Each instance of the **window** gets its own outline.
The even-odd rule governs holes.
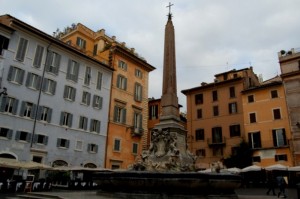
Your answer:
[[[203,94],[196,94],[195,97],[195,102],[196,106],[198,104],[203,104]]]
[[[102,109],[103,99],[102,97],[95,95],[93,97],[93,107],[98,109]]]
[[[83,147],[83,141],[77,140],[76,143],[75,149],[78,151],[82,151]]]
[[[212,152],[213,150],[213,156],[220,156],[218,157],[223,156],[223,148],[218,147],[214,147],[216,148],[213,148]]]
[[[76,89],[72,87],[66,85],[64,91],[64,98],[71,101],[75,101]]]
[[[116,106],[115,105],[114,112],[114,122],[121,123],[125,124],[126,122],[126,109],[122,107]]]
[[[237,113],[237,103],[235,102],[233,103],[229,103],[228,108],[229,106],[229,114],[232,114]]]
[[[229,126],[230,130],[230,137],[236,137],[239,136],[237,137],[241,136],[240,125],[238,124],[236,125],[231,125]]]
[[[16,67],[10,66],[7,79],[8,81],[22,85],[23,83],[23,82],[25,71]]]
[[[9,97],[6,96],[2,98],[1,103],[0,111],[3,112],[5,112],[10,113],[15,115],[17,112],[18,104],[19,100]]]
[[[57,147],[62,148],[69,148],[69,146],[70,142],[69,144],[70,141],[66,139],[58,138],[57,141]]]
[[[17,131],[16,133],[15,140],[20,141],[31,142],[31,134],[27,132],[23,131]]]
[[[35,134],[33,139],[33,143],[44,145],[47,145],[48,141],[48,136],[40,134]]]
[[[250,103],[254,102],[254,95],[249,95],[248,98],[248,103]]]
[[[235,92],[235,87],[230,87],[229,90],[230,94],[230,98],[232,98],[236,97]]]
[[[28,40],[24,39],[25,38],[20,38],[19,42],[16,56],[16,60],[23,62],[25,57],[26,52],[28,43]]]
[[[212,143],[221,143],[223,142],[222,133],[222,127],[213,127],[212,130]]]
[[[132,153],[134,154],[138,154],[138,143],[133,143],[132,148]]]
[[[279,155],[275,155],[275,161],[288,161],[287,155],[285,154],[281,154]]]
[[[83,39],[79,37],[77,37],[76,44],[78,46],[83,49],[87,48],[86,47],[86,41]]]
[[[100,72],[98,72],[97,78],[97,82],[96,89],[101,90],[102,82],[102,78],[103,74]]]
[[[72,125],[72,119],[73,115],[71,113],[65,112],[61,112],[60,125],[65,126],[71,127]]]
[[[142,78],[142,71],[138,69],[135,69],[135,76],[139,78]]]
[[[25,84],[28,88],[32,88],[33,89],[38,90],[40,89],[41,81],[41,77],[38,75],[28,72],[27,75],[26,83]]]
[[[256,123],[256,113],[250,113],[249,116],[250,119],[250,123]]]
[[[59,55],[59,54],[55,52],[49,51],[47,55],[45,70],[46,71],[53,74],[58,75],[60,65],[61,55]]]
[[[43,106],[39,106],[38,111],[38,113],[37,118],[42,121],[48,122],[49,123],[51,122],[52,110],[53,109]]]
[[[9,39],[1,35],[0,36],[0,55],[3,55],[3,50],[7,50],[8,48],[9,43]]]
[[[287,144],[287,142],[286,135],[284,127],[283,129],[273,129],[272,131],[273,141],[274,147],[279,147],[288,145]]]
[[[133,121],[134,122],[133,125],[134,129],[134,133],[135,133],[139,134],[143,132],[142,121],[142,113],[136,112],[134,112],[134,116]]]
[[[114,142],[114,146],[113,150],[116,151],[120,151],[121,145],[120,147],[121,143],[121,140],[119,139],[115,139]]]
[[[31,118],[33,119],[35,115],[36,108],[36,104],[35,106],[34,104],[29,102],[24,102],[23,100],[21,107],[20,116],[25,117]]]
[[[157,119],[158,119],[158,105],[151,105],[149,108],[149,119],[151,120],[154,119],[152,120]]]
[[[93,48],[93,56],[96,56],[97,55],[97,51],[98,45],[96,43]]]
[[[71,80],[75,82],[77,82],[78,78],[79,70],[79,63],[73,60],[69,59],[68,66],[67,70],[66,79]]]
[[[39,45],[37,45],[34,59],[33,64],[34,67],[39,68],[41,67],[42,60],[44,49],[45,48]]]
[[[42,87],[42,91],[45,93],[53,95],[55,94],[56,86],[57,83],[55,81],[50,79],[44,78]]]
[[[79,121],[79,127],[78,128],[83,130],[87,130],[88,118],[83,116],[80,116]]]
[[[135,99],[137,101],[142,101],[142,85],[138,83],[135,83],[134,100]]]
[[[213,106],[213,116],[218,116],[219,115],[219,111],[218,106]]]
[[[271,98],[278,98],[278,94],[277,90],[272,90],[271,93]]]
[[[212,91],[212,97],[213,101],[217,101],[218,99],[218,95],[217,91]]]
[[[97,120],[93,119],[91,119],[90,127],[90,131],[93,132],[100,133],[100,130],[101,122]]]
[[[202,109],[197,109],[197,119],[201,119],[202,117]]]
[[[43,157],[39,156],[33,156],[32,159],[33,162],[42,163]]]
[[[12,134],[14,132],[10,129],[2,127],[0,127],[0,138],[12,139],[10,138],[12,138]]]
[[[261,139],[260,132],[254,132],[252,133],[248,133],[248,140],[250,147],[254,149],[257,148],[261,148]]]
[[[199,149],[197,150],[196,151],[196,155],[199,157],[205,157],[206,156],[205,149]]]
[[[91,77],[91,67],[86,67],[85,75],[84,82],[85,85],[90,85]]]
[[[273,112],[274,120],[281,119],[281,116],[280,109],[273,109]]]
[[[253,162],[261,162],[261,157],[259,156],[253,156],[252,159]]]
[[[196,129],[195,133],[195,137],[196,141],[201,140],[205,141],[204,140],[205,138],[204,129]]]
[[[127,63],[123,62],[125,61],[118,60],[118,66],[121,70],[122,69],[126,71],[127,69]]]
[[[81,100],[82,104],[84,104],[88,106],[90,105],[90,101],[91,95],[89,92],[83,91],[82,98],[82,102]]]
[[[123,77],[125,76],[119,75],[118,74],[117,83],[117,87],[123,90],[126,90],[127,88],[127,78]]]
[[[98,146],[95,144],[88,144],[88,148],[87,151],[91,153],[97,153],[98,151]]]

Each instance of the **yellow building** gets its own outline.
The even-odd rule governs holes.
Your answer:
[[[288,166],[293,166],[293,159],[290,146],[291,133],[289,125],[288,114],[286,106],[286,102],[284,88],[280,77],[276,77],[264,82],[259,86],[246,89],[242,91],[243,95],[242,96],[244,116],[244,128],[246,135],[246,139],[253,151],[253,163],[260,166],[265,167],[276,164],[280,164]]]
[[[241,91],[248,88],[259,85],[258,77],[253,72],[252,67],[238,70],[233,70],[215,75],[215,79],[213,83],[202,83],[201,86],[181,91],[187,98],[187,120],[188,140],[189,150],[198,156],[197,162],[208,165],[221,160],[224,158],[229,157],[244,138],[244,125],[242,99]]]
[[[146,144],[148,135],[147,125],[148,119],[148,90],[149,72],[156,69],[136,53],[134,48],[128,48],[124,42],[121,43],[117,41],[115,36],[110,37],[106,35],[104,29],[94,32],[80,23],[67,28],[66,27],[65,32],[55,35],[63,41],[78,49],[90,56],[107,64],[115,70],[113,74],[112,83],[108,131],[107,138],[106,159],[105,164],[106,168],[119,169],[126,169],[129,165],[133,163],[137,155],[141,153],[142,149],[146,148]]]

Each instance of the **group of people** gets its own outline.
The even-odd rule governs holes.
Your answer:
[[[276,185],[278,186],[279,190],[278,194],[277,195],[279,198],[282,194],[285,199],[287,196],[285,191],[288,181],[287,183],[287,179],[281,175],[280,175],[275,178],[275,177],[271,171],[267,173],[267,182],[268,190],[266,194],[269,195],[269,194],[272,190],[273,195],[276,195],[275,190]]]

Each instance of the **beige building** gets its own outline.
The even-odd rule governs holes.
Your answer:
[[[115,36],[110,37],[106,35],[104,29],[95,32],[80,23],[79,24],[68,27],[64,33],[58,33],[57,37],[63,41],[78,49],[97,60],[104,62],[114,69],[112,81],[111,98],[110,105],[108,131],[107,137],[106,158],[105,164],[106,168],[119,169],[125,169],[134,162],[137,155],[141,153],[142,149],[146,148],[148,133],[148,89],[149,73],[156,68],[151,65],[143,58],[136,53],[134,48],[128,48],[124,42],[118,42]]]
[[[276,164],[280,164],[288,166],[293,166],[293,158],[291,154],[290,142],[291,136],[288,114],[286,106],[286,102],[284,88],[280,77],[278,76],[264,82],[259,86],[249,88],[242,91],[242,95],[244,118],[244,128],[246,136],[245,137],[249,145],[253,151],[252,163],[264,167]]]
[[[282,51],[278,53],[279,60],[281,71],[281,76],[284,86],[289,117],[290,126],[291,130],[292,138],[292,142],[291,142],[293,149],[294,163],[296,166],[300,165],[300,99],[300,53],[299,49],[291,49],[290,51],[286,52],[282,50]]]
[[[189,150],[198,156],[198,162],[209,164],[219,161],[224,158],[228,157],[233,153],[235,149],[245,137],[242,98],[242,91],[251,87],[258,86],[259,84],[258,78],[254,73],[252,67],[238,70],[232,70],[220,74],[216,74],[214,82],[210,83],[201,83],[201,86],[184,90],[181,92],[187,96],[187,125]]]

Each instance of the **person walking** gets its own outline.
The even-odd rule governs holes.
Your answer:
[[[283,194],[284,198],[287,198],[285,191],[286,185],[287,184],[283,176],[281,175],[276,178],[277,179],[277,183],[279,188],[278,199],[280,195]]]
[[[267,171],[267,179],[265,180],[267,180],[266,184],[267,182],[267,187],[268,189],[266,193],[268,196],[269,194],[272,190],[273,195],[276,196],[275,189],[276,184],[276,180],[274,176],[272,171]]]

